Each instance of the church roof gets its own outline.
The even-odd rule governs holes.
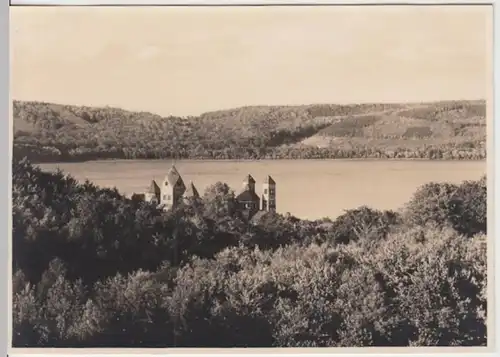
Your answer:
[[[275,185],[276,183],[271,176],[268,175],[264,181],[265,184],[268,184]]]
[[[160,189],[155,180],[152,180],[150,185],[147,191],[147,193],[159,194],[160,193]]]
[[[251,201],[252,202],[259,201],[260,199],[256,194],[255,192],[249,190],[245,190],[236,197],[237,201],[243,201],[247,202]]]
[[[193,197],[197,198],[200,197],[199,193],[195,186],[193,182],[190,182],[184,194],[184,197],[188,198],[189,197]]]
[[[244,183],[245,182],[254,183],[256,182],[253,177],[249,174],[245,177]]]
[[[165,180],[171,185],[175,185],[180,178],[181,180],[181,176],[173,164],[172,166],[165,177]]]

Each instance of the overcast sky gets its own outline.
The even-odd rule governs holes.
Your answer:
[[[126,109],[149,111],[164,115],[195,115],[208,111],[248,105],[418,101],[487,98],[491,80],[492,12],[489,6],[404,6],[348,7],[332,6],[328,7],[138,7],[11,7],[11,91],[13,99],[45,101],[68,104],[122,107]]]

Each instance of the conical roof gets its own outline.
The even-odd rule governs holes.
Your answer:
[[[181,180],[181,177],[179,173],[174,165],[172,165],[165,178],[165,182],[166,181],[171,185],[175,185],[180,178]]]
[[[150,185],[147,191],[147,193],[158,194],[160,193],[160,189],[155,180],[152,180]]]
[[[245,177],[244,182],[252,183],[255,183],[256,182],[253,177],[249,174]]]
[[[268,184],[275,185],[276,183],[271,176],[268,175],[264,181],[265,184]]]
[[[237,201],[242,202],[258,202],[260,199],[258,195],[254,192],[250,190],[246,190],[242,192],[236,197],[236,199]]]
[[[199,198],[200,196],[198,191],[194,185],[195,184],[191,181],[188,185],[184,194],[184,197],[189,198]]]

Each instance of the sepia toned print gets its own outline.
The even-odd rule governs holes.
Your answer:
[[[491,6],[459,6],[73,7],[11,7],[11,85],[13,132],[12,203],[12,346],[16,348],[210,348],[486,346],[491,344],[488,301],[487,176],[487,122],[491,116]]]

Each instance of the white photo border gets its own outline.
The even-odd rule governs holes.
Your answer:
[[[468,356],[496,355],[500,332],[498,325],[500,309],[495,308],[499,296],[500,274],[496,274],[500,264],[495,263],[500,256],[500,244],[496,244],[497,228],[495,222],[500,222],[500,215],[494,204],[500,200],[500,193],[498,189],[498,166],[495,161],[500,149],[500,143],[493,138],[500,136],[499,127],[494,120],[499,114],[498,108],[494,104],[497,94],[495,90],[500,80],[500,74],[498,70],[499,47],[497,43],[500,36],[498,21],[500,15],[496,8],[496,1],[471,0],[467,1],[442,1],[416,0],[409,2],[390,0],[381,1],[357,0],[344,1],[320,0],[219,0],[215,1],[191,0],[12,0],[2,0],[0,7],[0,110],[4,118],[1,120],[4,150],[8,154],[1,157],[4,168],[1,185],[3,192],[2,196],[7,198],[2,205],[2,211],[6,209],[1,226],[7,227],[7,239],[1,239],[2,261],[6,262],[6,274],[2,274],[2,287],[1,302],[6,312],[5,329],[1,335],[0,346],[6,355],[23,357],[35,354],[40,356],[63,355],[79,355],[110,356],[118,354],[132,356],[151,354],[168,356],[179,355],[197,355],[244,354],[248,356],[275,355],[273,354],[311,356],[317,354],[331,353],[337,355],[361,356],[366,354],[383,356],[390,355],[405,355],[422,356],[464,353]],[[278,6],[289,5],[293,6],[316,5],[324,6],[349,5],[491,5],[493,9],[493,52],[491,58],[492,78],[492,94],[488,99],[488,153],[487,157],[488,171],[488,251],[489,301],[495,301],[489,304],[488,315],[488,348],[469,348],[465,347],[449,348],[391,348],[331,349],[318,348],[312,349],[167,349],[159,350],[147,349],[12,349],[10,336],[11,324],[11,302],[9,282],[11,277],[10,254],[10,238],[12,233],[11,218],[11,173],[12,139],[11,99],[9,93],[10,62],[9,49],[9,6],[104,6],[189,6]]]

